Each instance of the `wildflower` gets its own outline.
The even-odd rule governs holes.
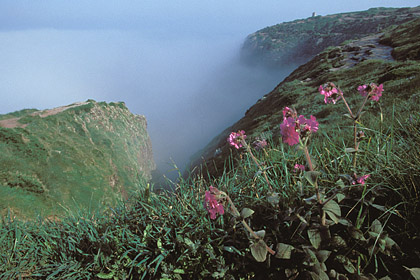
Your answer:
[[[319,125],[319,123],[317,122],[315,117],[311,115],[310,119],[306,119],[305,125],[306,124],[304,128],[307,130],[309,130],[311,132],[317,132]]]
[[[296,110],[292,109],[288,108],[290,107],[285,107],[283,110],[283,118],[285,119],[289,117],[296,118],[297,114]]]
[[[305,171],[305,166],[300,164],[296,163],[294,167],[294,172],[303,171]]]
[[[360,176],[358,177],[355,173],[354,176],[355,180],[352,181],[352,184],[355,185],[356,183],[359,184],[363,185],[365,184],[365,180],[371,176],[369,174]]]
[[[335,86],[336,85],[330,82],[320,86],[319,89],[320,94],[324,95],[324,102],[327,103],[331,103],[331,101],[334,105],[341,97],[342,92]]]
[[[210,186],[210,191],[206,191],[205,193],[205,197],[204,206],[209,213],[211,219],[216,219],[216,215],[218,214],[222,215],[224,214],[224,210],[223,206],[218,200],[218,196],[221,192],[216,188],[212,186]]]
[[[362,85],[358,87],[358,89],[359,93],[363,96],[365,96],[369,95],[369,99],[375,101],[379,101],[379,99],[382,95],[383,89],[383,84],[380,84],[378,87],[375,83],[371,83],[368,85]]]
[[[237,149],[243,147],[242,141],[246,139],[245,131],[243,130],[236,132],[232,132],[227,140],[229,143],[229,144],[233,146]]]
[[[267,142],[266,139],[257,139],[257,140],[253,142],[253,146],[254,144],[255,149],[259,150],[263,149],[267,146]]]
[[[283,142],[288,144],[292,146],[299,143],[299,134],[296,130],[296,124],[295,120],[291,117],[286,118],[288,119],[284,119],[283,123],[280,126]]]

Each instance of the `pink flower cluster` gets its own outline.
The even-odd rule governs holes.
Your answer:
[[[218,214],[223,215],[224,213],[224,209],[222,204],[218,202],[218,197],[220,193],[220,191],[216,188],[212,186],[210,186],[210,191],[206,191],[205,193],[205,197],[204,206],[209,213],[211,219],[216,219],[216,215]]]
[[[358,89],[359,93],[363,96],[365,96],[369,95],[369,99],[375,101],[379,101],[380,97],[382,96],[383,88],[383,84],[380,84],[378,87],[375,83],[371,83],[368,85],[362,85],[358,87]]]
[[[229,136],[227,140],[229,143],[229,144],[233,146],[237,149],[243,147],[242,141],[246,139],[245,131],[243,130],[241,130],[237,132],[232,132]]]
[[[369,174],[360,176],[358,176],[355,174],[354,173],[355,180],[352,181],[352,184],[355,185],[356,183],[359,184],[363,185],[365,184],[365,180],[371,176]]]
[[[311,116],[310,119],[306,119],[303,115],[297,117],[296,111],[286,107],[283,111],[284,122],[280,125],[281,133],[283,141],[291,146],[299,143],[299,139],[306,136],[310,133],[315,133],[318,129],[318,125],[319,125],[314,116]]]
[[[294,167],[294,172],[303,171],[305,171],[305,166],[300,164],[296,163]]]
[[[320,86],[319,89],[320,94],[324,95],[324,102],[326,103],[330,103],[332,102],[334,104],[341,98],[342,92],[336,87],[334,83],[329,82],[325,84]]]

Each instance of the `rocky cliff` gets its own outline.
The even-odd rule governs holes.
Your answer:
[[[298,113],[306,116],[313,115],[320,121],[321,131],[335,130],[338,126],[331,127],[329,123],[348,125],[347,119],[343,117],[340,110],[332,104],[326,105],[317,90],[320,85],[330,81],[340,86],[350,104],[355,104],[358,97],[357,86],[372,82],[383,85],[385,90],[380,102],[369,107],[366,114],[369,115],[370,111],[376,112],[380,110],[383,118],[384,125],[389,125],[390,117],[398,114],[398,118],[412,118],[414,112],[419,112],[420,92],[420,19],[416,19],[388,30],[384,33],[373,34],[335,47],[331,47],[315,56],[312,60],[300,66],[290,75],[268,94],[264,96],[246,112],[244,117],[217,136],[202,150],[195,155],[192,162],[192,171],[197,172],[204,168],[203,174],[220,175],[226,167],[232,167],[232,161],[227,161],[230,155],[237,156],[239,153],[228,145],[226,140],[231,131],[246,130],[248,144],[258,138],[268,138],[272,141],[280,141],[279,126],[283,119],[282,111],[285,106],[297,108]]]
[[[312,17],[279,24],[262,29],[248,36],[242,48],[242,56],[243,60],[249,63],[261,63],[273,67],[281,67],[282,64],[301,64],[308,61],[317,54],[330,46],[336,46],[347,40],[361,38],[371,34],[379,32],[392,25],[398,25],[416,18],[420,16],[420,6],[413,8],[373,8],[366,11],[345,13],[322,16],[316,16]]]
[[[0,210],[3,214],[8,209],[21,216],[31,216],[41,213],[46,215],[62,213],[65,209],[88,208],[94,209],[103,205],[111,205],[121,198],[127,198],[129,191],[134,190],[151,178],[151,172],[155,167],[150,139],[147,132],[146,117],[132,114],[123,103],[108,103],[90,100],[44,111],[34,110],[24,110],[0,116]]]

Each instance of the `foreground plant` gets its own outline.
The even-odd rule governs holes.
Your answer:
[[[374,266],[378,270],[378,260],[394,256],[400,252],[399,247],[386,231],[386,227],[379,218],[369,221],[368,217],[370,209],[380,210],[387,218],[397,212],[374,203],[376,198],[382,194],[380,188],[371,187],[367,184],[370,174],[357,175],[357,154],[364,132],[358,129],[367,99],[377,102],[382,95],[383,86],[374,84],[362,85],[357,89],[364,98],[356,114],[352,111],[339,87],[332,83],[328,83],[319,87],[319,91],[324,97],[324,102],[336,104],[342,99],[348,111],[347,116],[353,120],[353,137],[354,147],[344,151],[353,153],[351,175],[336,174],[337,178],[333,188],[319,183],[322,169],[327,166],[316,166],[309,152],[310,139],[319,129],[319,124],[314,116],[306,117],[297,113],[293,108],[285,107],[283,111],[283,121],[280,125],[282,142],[302,152],[307,164],[294,163],[293,173],[299,176],[300,180],[297,185],[301,190],[302,197],[291,204],[288,209],[281,210],[278,206],[271,210],[276,212],[275,217],[281,221],[276,232],[274,229],[272,239],[280,239],[274,251],[267,246],[263,239],[265,234],[254,233],[245,221],[254,211],[245,207],[240,214],[228,195],[211,186],[210,191],[206,191],[206,201],[214,201],[206,206],[211,219],[216,219],[215,213],[224,214],[219,205],[228,205],[229,211],[236,219],[240,218],[243,225],[254,239],[251,246],[251,254],[258,262],[267,261],[267,251],[280,260],[287,260],[293,257],[300,259],[300,266],[286,267],[280,262],[276,263],[279,267],[283,267],[284,275],[289,279],[295,279],[301,273],[314,279],[346,279],[363,276],[367,279],[377,279],[364,276],[364,272]],[[246,133],[242,130],[229,134],[228,143],[237,149],[244,148],[259,168],[264,170],[246,142]],[[267,173],[263,173],[267,183],[267,199],[270,200],[271,196],[276,190],[272,188]],[[280,233],[281,229],[292,234],[285,238],[284,233]],[[273,265],[273,261],[268,261],[267,266]],[[305,187],[309,183],[310,187]]]

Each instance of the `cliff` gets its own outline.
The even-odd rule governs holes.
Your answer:
[[[347,121],[332,104],[324,105],[323,96],[318,93],[318,87],[328,81],[336,83],[343,90],[349,103],[353,104],[358,97],[357,86],[372,82],[383,85],[385,90],[380,105],[374,104],[368,108],[367,113],[381,110],[384,126],[390,120],[389,116],[397,114],[401,118],[412,116],[413,112],[419,112],[420,76],[420,18],[387,30],[385,33],[378,33],[345,43],[339,46],[331,47],[320,53],[307,63],[300,66],[269,93],[264,96],[246,112],[244,117],[217,136],[202,150],[196,153],[192,159],[192,170],[196,173],[204,169],[203,174],[209,174],[215,176],[221,175],[224,166],[231,167],[233,162],[226,162],[230,155],[238,156],[237,152],[228,145],[226,140],[231,131],[245,130],[248,137],[246,142],[250,143],[257,138],[268,138],[272,141],[280,141],[279,126],[283,119],[282,111],[285,106],[296,108],[299,113],[306,116],[313,115],[319,120],[323,131],[334,130],[338,126],[330,127],[329,123],[348,125]]]
[[[132,114],[123,103],[106,103],[90,100],[44,111],[34,110],[24,110],[0,116],[0,210],[3,215],[9,209],[16,215],[29,217],[41,213],[45,215],[62,213],[65,209],[86,208],[96,209],[102,205],[111,205],[121,198],[127,198],[129,191],[138,188],[141,182],[151,179],[151,171],[156,168],[153,159],[151,142],[147,132],[146,117]]]
[[[241,54],[244,61],[251,63],[260,63],[267,66],[276,67],[281,67],[282,64],[289,64],[298,65],[306,62],[325,49],[330,46],[336,46],[347,40],[358,39],[381,31],[393,25],[398,25],[416,18],[420,16],[420,6],[413,8],[373,8],[366,11],[354,12],[312,17],[279,24],[262,29],[248,36],[244,42]]]

